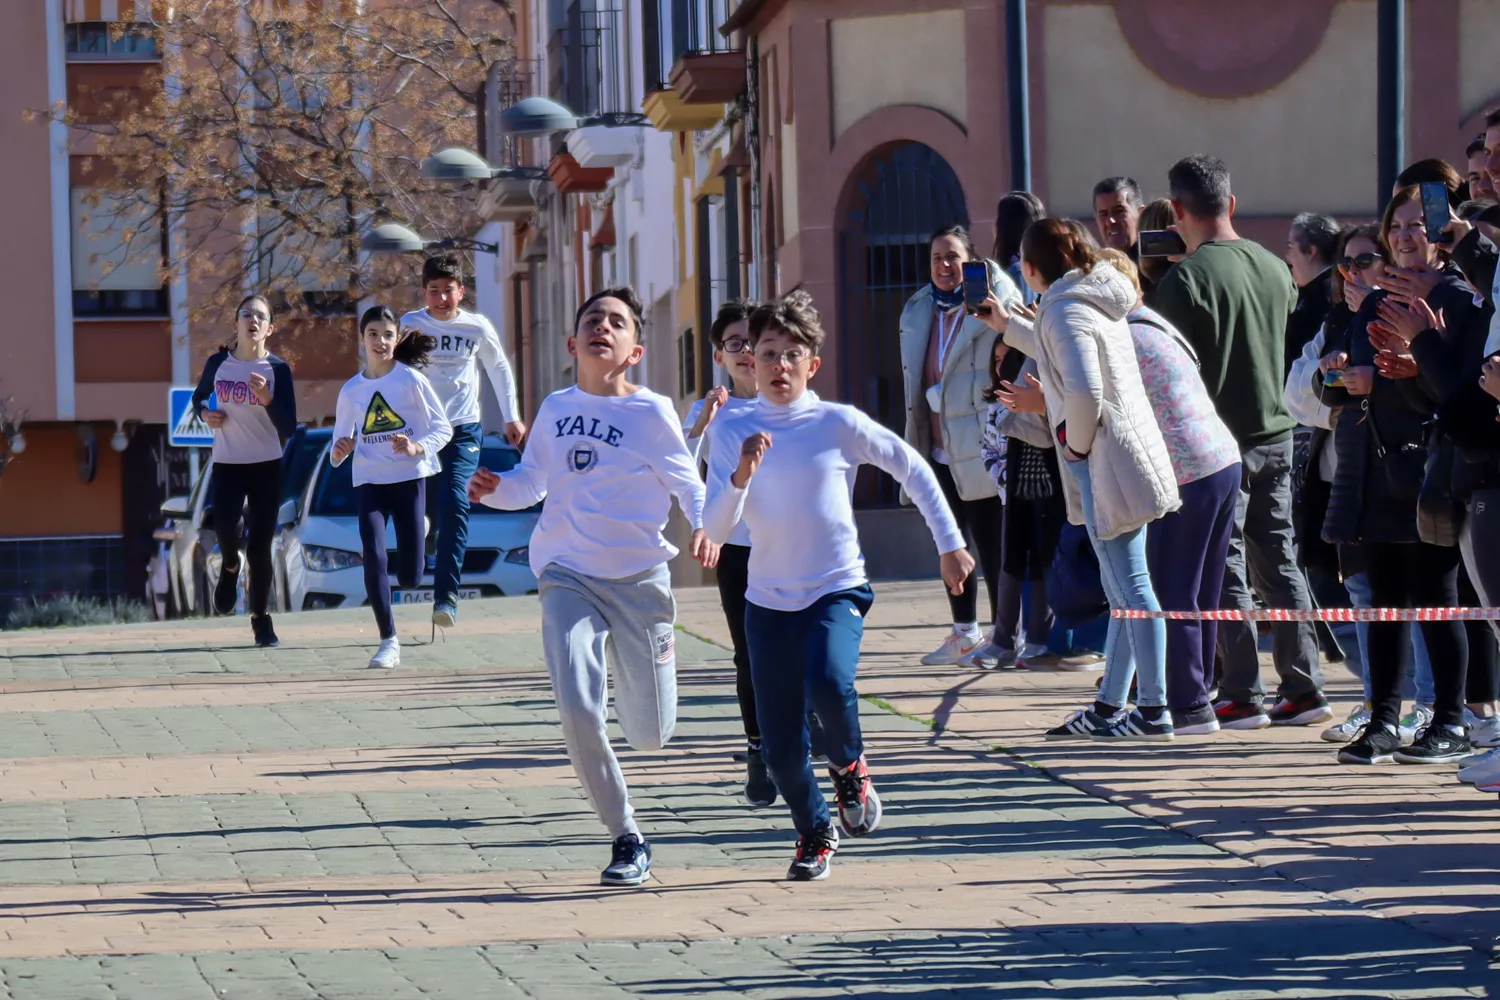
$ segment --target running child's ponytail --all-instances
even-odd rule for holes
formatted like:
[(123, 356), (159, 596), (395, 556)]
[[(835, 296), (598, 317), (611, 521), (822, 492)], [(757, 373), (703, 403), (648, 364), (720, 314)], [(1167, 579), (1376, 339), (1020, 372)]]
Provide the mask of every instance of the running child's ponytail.
[[(398, 342), (393, 352), (394, 360), (415, 368), (424, 368), (430, 361), (429, 353), (437, 347), (437, 340), (432, 336), (413, 329), (407, 332)], [(369, 308), (361, 316), (359, 327), (361, 337), (368, 326), (374, 322), (387, 322), (399, 328), (399, 319), (389, 306), (378, 305)]]

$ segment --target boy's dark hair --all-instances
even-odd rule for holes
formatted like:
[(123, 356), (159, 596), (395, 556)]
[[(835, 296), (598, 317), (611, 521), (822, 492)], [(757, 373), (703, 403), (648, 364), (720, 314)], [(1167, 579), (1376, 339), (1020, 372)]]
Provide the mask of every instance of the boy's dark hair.
[(431, 255), (424, 261), (422, 275), (422, 284), (424, 288), (430, 281), (445, 279), (450, 279), (462, 284), (463, 278), (462, 264), (458, 255), (450, 253)]
[(1484, 121), (1484, 125), (1486, 129), (1500, 125), (1500, 106), (1487, 113)]
[(1138, 183), (1132, 178), (1128, 176), (1112, 176), (1099, 181), (1093, 188), (1093, 198), (1095, 202), (1100, 195), (1120, 193), (1125, 201), (1134, 208), (1138, 209), (1144, 206), (1144, 199)]
[(1457, 208), (1456, 212), (1459, 218), (1470, 222), (1476, 217), (1497, 204), (1495, 200), (1484, 198), (1475, 198), (1464, 202)]
[(603, 289), (595, 293), (582, 303), (576, 313), (573, 331), (576, 335), (584, 315), (593, 304), (604, 298), (613, 298), (622, 302), (628, 309), (634, 322), (637, 343), (643, 343), (644, 322), (643, 318), (644, 306), (634, 288), (629, 285)]
[(813, 356), (819, 355), (825, 336), (819, 316), (810, 294), (798, 288), (776, 301), (759, 305), (749, 318), (749, 335), (752, 346), (757, 345), (765, 333), (779, 330), (785, 333), (797, 343), (809, 349)]
[(1187, 214), (1200, 219), (1215, 219), (1229, 215), (1232, 194), (1229, 168), (1223, 161), (1214, 156), (1200, 154), (1184, 158), (1172, 166), (1168, 173), (1169, 187), (1172, 199), (1180, 203)]
[(760, 304), (752, 300), (742, 298), (726, 301), (720, 306), (717, 314), (710, 327), (709, 333), (710, 341), (715, 349), (723, 349), (724, 335), (728, 327), (742, 321), (747, 321)]
[[(430, 361), (429, 354), (437, 345), (436, 338), (414, 329), (406, 332), (398, 341), (393, 353), (394, 360), (415, 368), (425, 367)], [(361, 337), (369, 325), (375, 322), (386, 322), (399, 327), (399, 319), (389, 306), (377, 305), (369, 308), (360, 316), (359, 329)]]
[(1485, 151), (1485, 135), (1482, 133), (1473, 138), (1466, 147), (1465, 154), (1466, 159), (1474, 156)]
[[(954, 224), (937, 229), (929, 238), (929, 247), (939, 239), (950, 237), (957, 238), (964, 247), (970, 260), (978, 260), (979, 256), (968, 230), (962, 225)], [(808, 303), (810, 308), (810, 296)]]

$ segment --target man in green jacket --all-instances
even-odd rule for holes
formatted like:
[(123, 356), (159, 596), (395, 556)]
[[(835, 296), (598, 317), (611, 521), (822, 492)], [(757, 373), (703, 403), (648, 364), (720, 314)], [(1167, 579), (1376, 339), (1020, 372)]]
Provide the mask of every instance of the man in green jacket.
[[(1250, 584), (1270, 608), (1311, 609), (1307, 582), (1297, 563), (1291, 499), (1292, 434), (1295, 424), (1283, 401), (1286, 326), (1298, 296), (1286, 264), (1258, 243), (1239, 237), (1231, 223), (1235, 205), (1228, 168), (1216, 157), (1197, 155), (1178, 161), (1167, 174), (1177, 227), (1189, 254), (1169, 271), (1152, 297), (1152, 305), (1187, 337), (1199, 355), (1203, 380), (1241, 449), (1243, 477), (1222, 594), (1222, 607), (1252, 609)], [(1312, 725), (1334, 718), (1323, 694), (1316, 633), (1311, 622), (1274, 625), (1274, 661), (1280, 680), (1280, 702), (1267, 714), (1260, 677), (1256, 628), (1247, 622), (1225, 622), (1218, 627), (1218, 647), (1224, 663), (1216, 714), (1223, 728), (1254, 729), (1272, 725)]]

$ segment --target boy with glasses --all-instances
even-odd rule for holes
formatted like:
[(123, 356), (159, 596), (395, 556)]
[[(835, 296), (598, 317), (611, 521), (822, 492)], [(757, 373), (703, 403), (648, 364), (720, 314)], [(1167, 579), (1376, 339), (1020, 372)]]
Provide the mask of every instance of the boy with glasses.
[(746, 635), (764, 758), (773, 781), (791, 809), (800, 840), (787, 878), (799, 881), (825, 879), (839, 839), (809, 760), (808, 701), (822, 723), (843, 829), (855, 838), (875, 831), (881, 819), (881, 805), (864, 758), (855, 677), (864, 618), (874, 599), (867, 580), (852, 507), (849, 476), (860, 464), (873, 464), (899, 481), (922, 514), (938, 545), (943, 581), (958, 593), (975, 565), (927, 461), (898, 436), (853, 407), (821, 401), (807, 392), (807, 382), (818, 370), (824, 332), (807, 293), (794, 292), (774, 304), (758, 307), (748, 323), (761, 399), (753, 407), (722, 419), (710, 457), (708, 499), (704, 523), (710, 539), (728, 539), (740, 521), (748, 525), (754, 542), (748, 565)]

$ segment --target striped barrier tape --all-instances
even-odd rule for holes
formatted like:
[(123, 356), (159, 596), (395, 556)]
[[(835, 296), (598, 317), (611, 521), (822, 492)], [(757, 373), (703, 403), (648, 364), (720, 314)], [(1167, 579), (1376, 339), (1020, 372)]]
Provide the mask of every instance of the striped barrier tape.
[(1266, 609), (1244, 610), (1235, 609), (1196, 611), (1159, 611), (1124, 609), (1113, 609), (1111, 614), (1113, 618), (1269, 622), (1300, 622), (1304, 621), (1351, 622), (1493, 621), (1500, 620), (1500, 608), (1335, 608), (1331, 609)]

